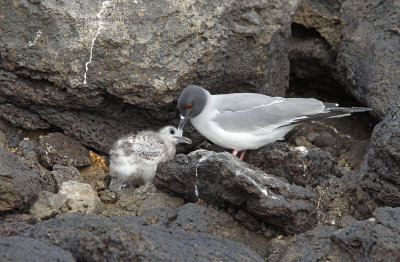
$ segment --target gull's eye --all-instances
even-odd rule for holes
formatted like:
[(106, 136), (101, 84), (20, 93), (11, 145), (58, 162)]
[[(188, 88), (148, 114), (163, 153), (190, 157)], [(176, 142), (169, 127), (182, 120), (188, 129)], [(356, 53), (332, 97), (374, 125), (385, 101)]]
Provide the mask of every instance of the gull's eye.
[(188, 104), (184, 107), (187, 109), (189, 109), (193, 107), (192, 104)]
[(174, 135), (175, 134), (175, 130), (174, 129), (170, 129), (170, 134)]

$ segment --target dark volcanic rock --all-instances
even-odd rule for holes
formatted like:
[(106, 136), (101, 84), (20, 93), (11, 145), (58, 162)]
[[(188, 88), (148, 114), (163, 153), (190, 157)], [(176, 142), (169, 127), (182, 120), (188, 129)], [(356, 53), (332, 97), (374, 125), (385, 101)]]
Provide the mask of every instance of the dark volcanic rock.
[(376, 205), (372, 197), (361, 188), (362, 180), (362, 175), (356, 171), (348, 171), (343, 168), (339, 170), (340, 177), (335, 177), (333, 176), (323, 181), (315, 187), (315, 190), (319, 195), (317, 208), (318, 216), (318, 223), (324, 225), (337, 225), (342, 224), (343, 217), (350, 216), (355, 218), (358, 220), (362, 220), (370, 217), (375, 209)]
[(16, 235), (23, 231), (27, 230), (29, 228), (34, 224), (37, 223), (38, 219), (34, 216), (29, 214), (7, 214), (0, 216), (0, 237), (4, 237), (7, 236)]
[(4, 237), (16, 235), (20, 234), (20, 233), (25, 231), (31, 227), (32, 227), (32, 225), (26, 222), (4, 222), (0, 223), (0, 237)]
[(387, 207), (376, 209), (376, 219), (373, 218), (355, 223), (334, 233), (333, 238), (336, 243), (350, 255), (353, 261), (380, 261), (384, 262), (389, 261), (399, 261), (400, 259), (400, 208), (394, 208)]
[(399, 111), (388, 114), (384, 120), (375, 127), (371, 139), (368, 152), (364, 161), (361, 166), (361, 172), (365, 177), (364, 186), (376, 200), (380, 204), (387, 205), (395, 207), (400, 205), (400, 109)]
[(337, 262), (346, 261), (374, 261), (378, 262), (395, 261), (400, 261), (400, 219), (400, 208), (394, 208), (387, 207), (376, 209), (376, 218), (371, 218), (367, 220), (355, 222), (348, 226), (339, 230), (335, 227), (318, 226), (314, 229), (293, 237), (282, 239), (277, 238), (272, 243), (272, 254), (268, 257), (268, 261), (280, 261), (284, 262), (299, 261), (333, 261)]
[(35, 262), (44, 261), (72, 262), (76, 261), (71, 254), (71, 253), (48, 243), (40, 241), (36, 239), (13, 236), (14, 237), (0, 237), (0, 261), (7, 261), (18, 262), (31, 261)]
[(314, 186), (323, 180), (337, 173), (335, 169), (337, 162), (329, 153), (321, 151), (309, 150), (306, 147), (302, 146), (291, 149), (289, 147), (286, 143), (279, 142), (265, 146), (257, 150), (251, 151), (245, 156), (245, 161), (248, 163), (258, 167), (267, 173), (286, 178), (291, 183), (303, 186), (308, 185)]
[(91, 164), (90, 158), (89, 151), (78, 142), (60, 133), (51, 133), (46, 136), (40, 138), (40, 144), (37, 150), (40, 159), (42, 163), (48, 167), (52, 167), (55, 165), (64, 165), (69, 166), (80, 167), (87, 166)]
[(330, 0), (326, 1), (314, 0), (303, 0), (302, 3), (293, 20), (294, 23), (300, 24), (307, 28), (315, 29), (326, 41), (333, 49), (337, 48), (340, 42), (341, 31), (342, 31), (340, 22), (339, 18), (340, 14), (340, 10), (341, 4), (346, 0)]
[[(251, 91), (283, 96), (288, 85), (289, 65), (287, 57), (291, 22), (300, 0), (271, 1), (247, 1), (235, 0), (219, 2), (209, 1), (178, 4), (174, 1), (140, 1), (140, 9), (136, 1), (110, 2), (86, 1), (82, 3), (63, 1), (58, 2), (43, 0), (26, 2), (13, 5), (1, 2), (0, 7), (6, 23), (0, 24), (0, 106), (5, 108), (2, 117), (24, 128), (46, 128), (51, 125), (63, 129), (65, 133), (89, 145), (105, 152), (109, 149), (109, 143), (119, 135), (152, 126), (157, 127), (164, 125), (177, 115), (173, 104), (179, 92), (186, 85), (196, 83), (217, 92), (238, 91)], [(17, 26), (9, 27), (10, 22)]]
[(40, 187), (40, 178), (36, 172), (25, 166), (19, 158), (7, 150), (0, 148), (0, 213), (4, 211), (10, 211), (15, 209), (20, 210), (25, 210), (29, 208), (37, 198)]
[(40, 179), (40, 184), (41, 190), (43, 190), (51, 192), (56, 193), (58, 189), (57, 182), (56, 180), (49, 170), (44, 167), (36, 160), (28, 160), (24, 161), (25, 165), (33, 170), (39, 175)]
[(24, 131), (11, 125), (10, 124), (10, 123), (4, 120), (0, 119), (0, 129), (5, 135), (8, 146), (8, 147), (13, 148), (17, 147), (21, 140), (23, 140), (24, 136), (26, 133), (26, 131)]
[(82, 178), (81, 174), (80, 173), (75, 167), (71, 166), (67, 166), (59, 165), (58, 164), (53, 166), (53, 169), (51, 173), (57, 183), (57, 188), (60, 189), (63, 182), (73, 181), (77, 181), (81, 182)]
[(225, 239), (217, 238), (201, 233), (188, 233), (178, 229), (166, 228), (160, 225), (149, 225), (144, 218), (128, 216), (109, 218), (103, 218), (93, 215), (86, 216), (74, 214), (36, 224), (32, 229), (25, 233), (26, 236), (47, 241), (71, 252), (77, 261), (134, 261), (138, 260), (147, 261), (264, 261), (259, 255), (242, 244)]
[(337, 246), (333, 244), (331, 239), (337, 228), (332, 226), (319, 226), (311, 230), (288, 239), (276, 239), (272, 241), (271, 246), (272, 254), (268, 257), (267, 261), (274, 262), (291, 262), (300, 261), (304, 262), (327, 261), (336, 262), (351, 261), (349, 255), (344, 252)]
[(269, 240), (262, 235), (255, 232), (250, 231), (242, 226), (232, 218), (232, 216), (222, 211), (219, 211), (210, 207), (206, 207), (192, 203), (188, 203), (176, 209), (164, 208), (151, 209), (144, 212), (141, 216), (146, 217), (150, 223), (156, 223), (164, 225), (170, 228), (182, 229), (187, 232), (198, 232), (210, 234), (216, 237), (226, 238), (243, 243), (255, 250), (264, 257), (270, 252), (269, 247)]
[(43, 129), (47, 129), (51, 127), (50, 124), (40, 118), (38, 114), (27, 109), (16, 106), (8, 103), (3, 103), (5, 104), (0, 104), (0, 117), (8, 121), (12, 124), (16, 126), (22, 127), (29, 130)]
[(353, 1), (347, 1), (342, 5), (340, 21), (342, 26), (343, 33), (337, 61), (342, 80), (358, 100), (373, 108), (376, 115), (382, 119), (391, 109), (400, 110), (400, 95), (399, 80), (400, 57), (398, 53), (400, 42), (399, 16), (400, 8), (398, 1), (379, 1), (375, 2), (360, 0)]
[(159, 164), (153, 184), (161, 190), (171, 192), (180, 196), (186, 200), (194, 202), (199, 198), (209, 204), (214, 204), (224, 207), (231, 207), (244, 210), (259, 218), (266, 223), (280, 227), (284, 232), (290, 234), (304, 231), (314, 225), (316, 217), (315, 207), (316, 195), (302, 187), (289, 184), (285, 179), (264, 173), (258, 169), (251, 169), (247, 163), (241, 161), (236, 157), (228, 153), (217, 153), (203, 150), (199, 150), (187, 155), (179, 155), (173, 160)]

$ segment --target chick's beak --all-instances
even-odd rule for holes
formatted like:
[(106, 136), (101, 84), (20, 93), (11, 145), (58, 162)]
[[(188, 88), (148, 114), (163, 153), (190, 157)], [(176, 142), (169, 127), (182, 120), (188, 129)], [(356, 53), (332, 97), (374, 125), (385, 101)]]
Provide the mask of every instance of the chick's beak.
[(183, 143), (190, 144), (192, 143), (191, 139), (188, 138), (183, 136), (174, 136), (175, 139), (177, 139), (178, 143)]

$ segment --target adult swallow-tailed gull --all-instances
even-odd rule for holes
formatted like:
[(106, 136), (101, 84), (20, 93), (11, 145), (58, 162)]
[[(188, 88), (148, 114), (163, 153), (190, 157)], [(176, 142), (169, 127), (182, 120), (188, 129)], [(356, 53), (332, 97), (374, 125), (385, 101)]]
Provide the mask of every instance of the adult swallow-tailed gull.
[(150, 131), (143, 131), (125, 136), (117, 140), (110, 151), (110, 172), (112, 176), (112, 180), (110, 184), (110, 189), (113, 191), (118, 191), (123, 184), (128, 184), (131, 182), (137, 182), (141, 180), (144, 183), (150, 183), (153, 179), (155, 175), (158, 163), (161, 162), (172, 159), (176, 153), (176, 145), (179, 143), (191, 143), (190, 139), (177, 134), (177, 129), (172, 126), (168, 126), (161, 128), (158, 132)]
[(371, 108), (354, 107), (350, 108), (340, 107), (335, 103), (325, 103), (313, 98), (292, 98), (272, 97), (255, 93), (237, 93), (216, 95), (212, 95), (206, 90), (196, 85), (192, 85), (185, 88), (181, 93), (178, 100), (178, 105), (181, 119), (178, 129), (178, 135), (182, 135), (184, 126), (189, 119), (197, 131), (214, 143), (224, 148), (233, 149), (232, 154), (236, 155), (238, 151), (242, 151), (240, 159), (243, 159), (246, 150), (259, 148), (267, 144), (272, 143), (278, 140), (282, 140), (289, 131), (301, 122), (313, 120), (321, 118), (332, 118), (348, 116), (352, 113), (358, 112), (371, 111)]

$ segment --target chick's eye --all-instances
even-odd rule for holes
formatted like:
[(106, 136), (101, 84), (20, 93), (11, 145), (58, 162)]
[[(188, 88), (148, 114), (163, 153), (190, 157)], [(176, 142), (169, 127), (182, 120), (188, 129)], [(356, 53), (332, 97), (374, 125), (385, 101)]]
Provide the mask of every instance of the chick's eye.
[(173, 134), (171, 135), (175, 134), (175, 130), (171, 129), (170, 130), (170, 134)]
[(188, 104), (184, 107), (187, 109), (189, 109), (193, 107), (192, 104)]

